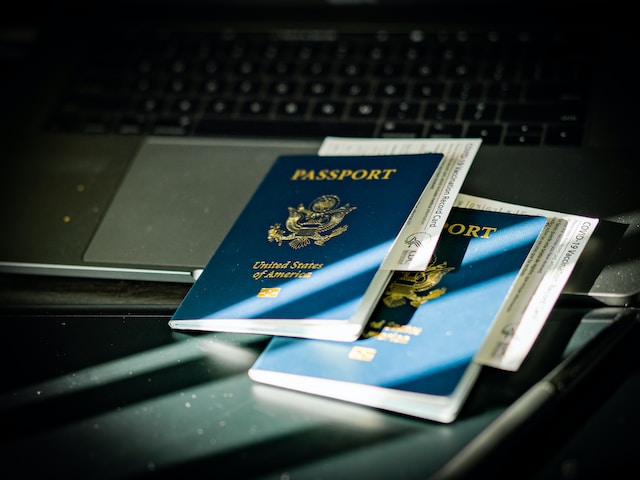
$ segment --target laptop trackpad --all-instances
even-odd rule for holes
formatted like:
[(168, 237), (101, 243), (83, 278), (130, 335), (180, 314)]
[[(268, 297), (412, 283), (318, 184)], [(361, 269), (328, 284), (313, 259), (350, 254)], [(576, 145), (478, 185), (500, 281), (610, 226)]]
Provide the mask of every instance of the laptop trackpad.
[(142, 147), (125, 177), (85, 254), (85, 261), (130, 266), (172, 267), (194, 269), (203, 267), (214, 252), (268, 169), (279, 155), (315, 153), (320, 145), (316, 142), (287, 143), (271, 141), (151, 138)]

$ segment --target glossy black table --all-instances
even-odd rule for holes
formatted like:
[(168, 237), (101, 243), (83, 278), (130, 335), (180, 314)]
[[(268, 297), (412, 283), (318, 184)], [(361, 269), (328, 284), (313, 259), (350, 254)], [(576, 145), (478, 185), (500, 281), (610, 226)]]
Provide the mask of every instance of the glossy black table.
[(426, 479), (447, 467), (451, 477), (501, 476), (515, 478), (592, 478), (619, 473), (622, 468), (637, 468), (639, 386), (640, 336), (635, 327), (580, 387), (538, 417), (507, 435), (500, 431), (486, 443), (492, 447), (468, 458), (460, 455), (479, 438), (513, 409), (514, 402), (569, 354), (590, 341), (620, 309), (593, 310), (594, 306), (558, 305), (521, 370), (514, 374), (485, 368), (458, 421), (445, 425), (254, 383), (246, 372), (270, 338), (265, 336), (233, 334), (188, 334), (171, 331), (166, 322), (188, 289), (187, 285), (14, 276), (1, 276), (0, 299), (2, 378), (0, 393), (0, 449), (4, 470), (17, 476), (42, 475), (75, 478), (175, 478), (354, 479)]

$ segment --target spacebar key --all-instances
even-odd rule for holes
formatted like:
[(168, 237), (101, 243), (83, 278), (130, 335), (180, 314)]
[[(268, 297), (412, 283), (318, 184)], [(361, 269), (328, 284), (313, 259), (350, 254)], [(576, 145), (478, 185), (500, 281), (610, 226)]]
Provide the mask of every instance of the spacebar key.
[(274, 120), (266, 121), (262, 120), (254, 121), (250, 120), (208, 119), (203, 119), (196, 126), (194, 134), (203, 136), (210, 135), (244, 135), (278, 137), (298, 137), (321, 138), (328, 136), (372, 137), (374, 133), (375, 123), (362, 121), (349, 123), (333, 121), (321, 121), (315, 122)]

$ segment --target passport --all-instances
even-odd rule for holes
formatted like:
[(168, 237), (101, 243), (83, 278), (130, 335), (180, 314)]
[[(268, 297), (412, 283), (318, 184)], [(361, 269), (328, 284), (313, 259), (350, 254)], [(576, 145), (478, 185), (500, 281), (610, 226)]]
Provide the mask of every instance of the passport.
[(393, 271), (381, 266), (418, 200), (433, 194), (429, 215), (438, 209), (449, 213), (457, 192), (449, 192), (445, 203), (436, 200), (437, 191), (429, 185), (444, 156), (439, 153), (399, 155), (346, 156), (288, 155), (277, 159), (170, 320), (169, 327), (179, 330), (238, 332), (351, 341), (359, 337)]
[(447, 423), (455, 420), (481, 369), (481, 364), (474, 360), (498, 315), (508, 309), (519, 294), (517, 281), (530, 273), (526, 263), (541, 257), (534, 247), (548, 224), (547, 216), (485, 211), (454, 207), (449, 215), (429, 266), (422, 272), (395, 271), (360, 337), (351, 343), (312, 339), (273, 337), (249, 371), (250, 377), (257, 382), (347, 401), (415, 417)]

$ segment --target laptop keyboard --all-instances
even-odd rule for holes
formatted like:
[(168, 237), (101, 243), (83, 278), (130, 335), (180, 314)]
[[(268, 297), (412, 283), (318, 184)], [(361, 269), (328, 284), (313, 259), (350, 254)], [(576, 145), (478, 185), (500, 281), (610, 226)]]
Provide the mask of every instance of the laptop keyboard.
[(415, 30), (409, 33), (341, 34), (329, 31), (286, 31), (276, 34), (224, 33), (195, 35), (169, 34), (145, 40), (126, 35), (120, 41), (91, 46), (76, 78), (48, 125), (51, 132), (80, 132), (91, 134), (198, 136), (222, 136), (245, 135), (275, 137), (321, 138), (328, 136), (440, 138), (482, 137), (485, 144), (579, 146), (583, 137), (594, 49), (591, 40), (582, 36), (536, 36), (529, 33), (427, 33)]

